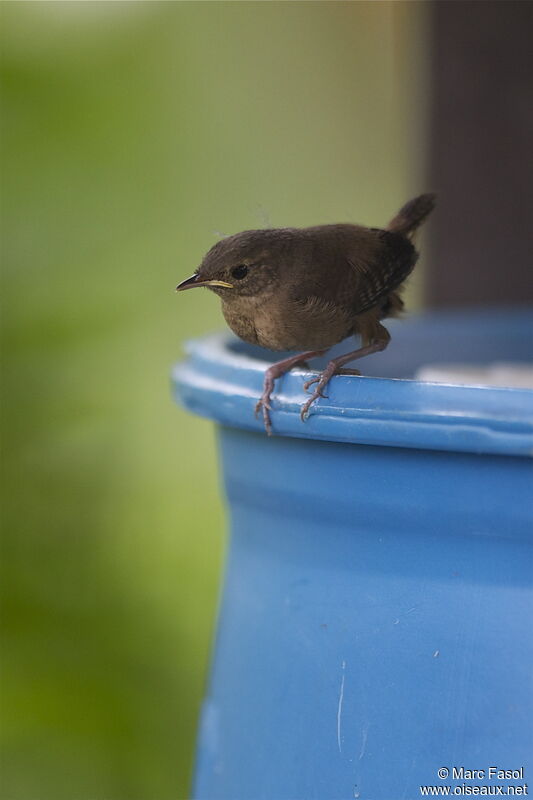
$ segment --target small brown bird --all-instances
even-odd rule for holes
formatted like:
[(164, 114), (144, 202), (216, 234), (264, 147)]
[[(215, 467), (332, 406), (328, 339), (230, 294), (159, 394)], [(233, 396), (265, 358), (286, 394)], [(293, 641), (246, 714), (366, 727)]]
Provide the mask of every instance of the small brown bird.
[(344, 365), (356, 359), (386, 349), (391, 337), (381, 321), (398, 313), (404, 307), (399, 292), (419, 257), (412, 242), (413, 234), (435, 207), (435, 195), (424, 194), (408, 202), (384, 229), (348, 224), (331, 224), (300, 229), (290, 228), (245, 231), (220, 240), (209, 250), (195, 274), (178, 285), (176, 291), (203, 286), (209, 288), (221, 297), (223, 314), (230, 328), (243, 340), (273, 350), (295, 350), (304, 351), (271, 365), (265, 372), (263, 393), (256, 406), (256, 414), (262, 410), (266, 432), (271, 435), (270, 402), (275, 380), (297, 365), (324, 354), (329, 348), (353, 334), (361, 337), (361, 347), (331, 360), (320, 375), (304, 384), (305, 391), (315, 383), (315, 389), (301, 410), (301, 419), (305, 419), (313, 402), (323, 396), (323, 390), (333, 375), (341, 371)]

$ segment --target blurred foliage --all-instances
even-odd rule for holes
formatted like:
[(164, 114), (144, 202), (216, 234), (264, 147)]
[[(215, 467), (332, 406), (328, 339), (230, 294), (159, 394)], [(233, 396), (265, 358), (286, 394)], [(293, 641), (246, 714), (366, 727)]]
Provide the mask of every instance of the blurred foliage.
[(246, 228), (350, 220), (379, 224), (421, 186), (421, 101), (423, 94), (423, 13), (419, 3), (56, 3), (2, 3), (2, 133), (3, 613), (2, 678), (3, 798), (14, 800), (173, 800), (187, 796), (196, 726), (214, 617), (224, 529), (212, 426), (181, 411), (171, 401), (168, 376), (182, 341), (223, 325), (216, 297), (205, 292), (175, 297), (173, 285), (191, 272), (218, 232), (229, 233)]

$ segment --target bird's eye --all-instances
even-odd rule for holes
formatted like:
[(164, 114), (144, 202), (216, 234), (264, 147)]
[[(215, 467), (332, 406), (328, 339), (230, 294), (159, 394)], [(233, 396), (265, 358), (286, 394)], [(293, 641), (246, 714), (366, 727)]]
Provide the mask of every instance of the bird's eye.
[(240, 280), (246, 276), (248, 272), (248, 267), (245, 265), (239, 265), (231, 270), (231, 274), (235, 279)]

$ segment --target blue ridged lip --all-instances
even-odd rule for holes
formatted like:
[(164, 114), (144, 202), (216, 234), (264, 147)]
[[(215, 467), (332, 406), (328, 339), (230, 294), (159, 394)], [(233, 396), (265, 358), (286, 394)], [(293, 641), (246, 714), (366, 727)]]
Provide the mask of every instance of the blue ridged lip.
[[(306, 422), (300, 420), (300, 408), (308, 396), (303, 391), (303, 382), (317, 371), (297, 368), (278, 380), (272, 398), (272, 422), (274, 435), (353, 443), (462, 452), (526, 456), (533, 456), (533, 390), (428, 383), (406, 378), (373, 377), (340, 375), (333, 378), (327, 389), (328, 398), (315, 403)], [(363, 371), (367, 364), (374, 373), (382, 367), (384, 374), (409, 374), (417, 364), (456, 361), (485, 364), (497, 360), (526, 361), (533, 343), (533, 313), (512, 311), (463, 311), (426, 314), (387, 324), (394, 336), (389, 351), (357, 363)], [(262, 419), (255, 419), (254, 408), (261, 393), (264, 369), (281, 355), (245, 345), (229, 334), (216, 334), (186, 343), (187, 359), (175, 367), (172, 374), (175, 397), (186, 409), (222, 424), (265, 434)]]

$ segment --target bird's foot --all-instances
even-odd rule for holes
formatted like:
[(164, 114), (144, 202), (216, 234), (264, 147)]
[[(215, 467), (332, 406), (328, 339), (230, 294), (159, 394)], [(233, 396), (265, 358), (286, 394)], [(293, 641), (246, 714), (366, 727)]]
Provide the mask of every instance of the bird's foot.
[(333, 375), (336, 374), (361, 375), (360, 371), (356, 369), (345, 369), (343, 368), (335, 369), (328, 366), (324, 371), (317, 376), (305, 382), (303, 388), (307, 392), (310, 386), (316, 383), (317, 385), (310, 397), (302, 407), (300, 414), (302, 421), (306, 420), (311, 406), (317, 399), (322, 398), (327, 399), (328, 395), (323, 394), (323, 390), (326, 386)]
[(305, 392), (309, 393), (309, 387), (315, 383), (322, 384), (317, 387), (313, 394), (319, 397), (326, 399), (329, 397), (321, 391), (326, 386), (327, 382), (322, 382), (322, 374), (317, 377), (305, 382), (303, 386)]
[(327, 395), (323, 394), (322, 390), (325, 388), (329, 380), (329, 376), (326, 378), (322, 372), (321, 376), (305, 383), (303, 388), (307, 391), (310, 385), (317, 382), (317, 386), (309, 398), (302, 407), (300, 413), (301, 421), (305, 421), (309, 412), (310, 407), (317, 399), (322, 398), (327, 399)]
[(263, 419), (267, 435), (272, 436), (272, 426), (269, 412), (272, 410), (270, 402), (271, 402), (271, 395), (274, 388), (274, 379), (267, 372), (264, 379), (263, 392), (255, 407), (255, 414), (256, 419), (262, 410)]
[(274, 389), (275, 380), (283, 376), (295, 366), (305, 363), (306, 359), (320, 356), (324, 354), (327, 350), (320, 350), (318, 351), (307, 351), (287, 358), (273, 364), (265, 371), (262, 395), (256, 405), (255, 410), (256, 418), (261, 411), (266, 431), (269, 436), (273, 434), (270, 415), (271, 409), (271, 396)]
[(310, 386), (316, 383), (316, 387), (309, 398), (302, 407), (300, 413), (301, 420), (305, 421), (311, 406), (317, 399), (322, 398), (327, 399), (327, 395), (323, 394), (323, 389), (324, 389), (335, 372), (334, 365), (330, 364), (316, 377), (304, 383), (304, 390), (308, 391)]
[[(336, 370), (334, 374), (337, 375), (352, 375), (359, 376), (362, 374), (360, 370), (356, 369), (348, 368), (341, 368)], [(316, 377), (304, 383), (304, 390), (308, 391), (310, 385), (320, 382), (323, 372)], [(323, 397), (328, 397), (325, 395), (320, 395)]]

